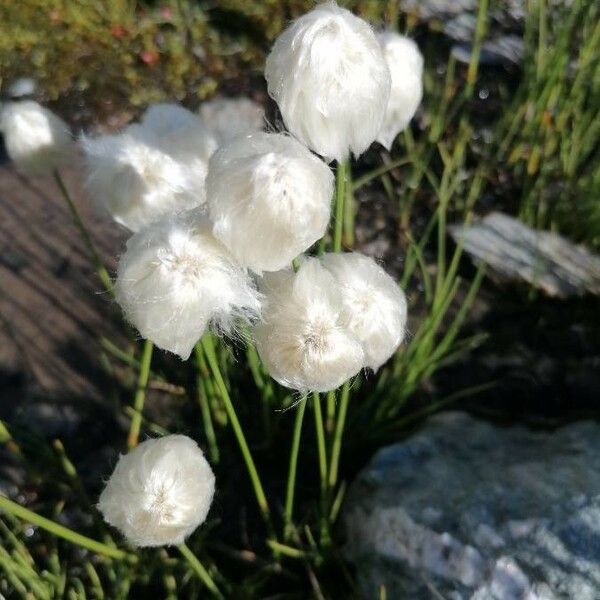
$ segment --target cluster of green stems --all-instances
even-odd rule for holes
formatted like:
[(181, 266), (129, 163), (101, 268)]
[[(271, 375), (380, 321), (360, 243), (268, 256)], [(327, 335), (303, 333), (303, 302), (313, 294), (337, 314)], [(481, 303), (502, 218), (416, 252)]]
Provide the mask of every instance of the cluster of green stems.
[[(321, 544), (325, 546), (330, 542), (330, 528), (337, 514), (340, 498), (336, 496), (342, 440), (350, 394), (349, 384), (345, 383), (340, 390), (338, 406), (335, 390), (326, 395), (326, 411), (324, 420), (321, 394), (304, 395), (297, 404), (290, 453), (284, 506), (282, 540), (278, 538), (272, 514), (262, 482), (222, 373), (214, 340), (210, 334), (206, 334), (197, 344), (194, 354), (198, 371), (199, 398), (210, 457), (218, 461), (219, 453), (213, 422), (212, 410), (205, 392), (209, 390), (218, 397), (235, 437), (244, 461), (257, 503), (269, 535), (268, 544), (277, 560), (281, 554), (299, 556), (298, 551), (287, 544), (298, 536), (294, 522), (294, 508), (296, 493), (296, 483), (304, 417), (308, 402), (312, 405), (316, 435), (321, 504), (320, 534)], [(134, 553), (117, 548), (108, 535), (108, 544), (87, 537), (19, 505), (6, 497), (0, 496), (0, 509), (81, 547), (110, 559), (126, 561), (135, 564), (138, 559)], [(342, 249), (342, 241), (349, 247), (353, 242), (353, 228), (354, 206), (348, 163), (339, 163), (336, 173), (336, 187), (331, 250), (339, 253)], [(137, 446), (142, 425), (144, 403), (151, 372), (153, 344), (149, 339), (143, 342), (126, 446), (131, 449)], [(101, 282), (109, 295), (114, 296), (113, 281), (108, 273), (59, 172), (55, 170), (54, 177)], [(184, 543), (178, 549), (193, 571), (215, 598), (223, 596), (208, 571)], [(249, 365), (258, 384), (262, 378), (260, 360), (253, 346), (249, 342), (248, 353)], [(15, 452), (20, 451), (2, 423), (3, 441), (13, 445)], [(326, 248), (324, 239), (318, 249), (322, 252)]]

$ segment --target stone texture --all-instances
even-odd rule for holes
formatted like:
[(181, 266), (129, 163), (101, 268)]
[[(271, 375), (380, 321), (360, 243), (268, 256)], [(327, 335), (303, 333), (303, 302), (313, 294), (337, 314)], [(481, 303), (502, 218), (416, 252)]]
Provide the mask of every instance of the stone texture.
[(456, 241), (462, 243), (466, 252), (477, 261), (485, 261), (491, 271), (504, 279), (524, 281), (540, 289), (550, 296), (565, 298), (589, 293), (600, 295), (600, 256), (596, 255), (553, 232), (534, 230), (519, 221), (503, 213), (494, 212), (470, 226), (455, 226), (450, 228), (450, 233)]
[(576, 422), (553, 431), (534, 431), (521, 427), (502, 428), (461, 413), (445, 413), (429, 420), (420, 432), (405, 441), (380, 450), (352, 485), (342, 518), (347, 539), (345, 554), (356, 565), (361, 588), (366, 598), (379, 598), (383, 585), (389, 599), (549, 600), (554, 599), (597, 600), (600, 596), (600, 425), (590, 421)]

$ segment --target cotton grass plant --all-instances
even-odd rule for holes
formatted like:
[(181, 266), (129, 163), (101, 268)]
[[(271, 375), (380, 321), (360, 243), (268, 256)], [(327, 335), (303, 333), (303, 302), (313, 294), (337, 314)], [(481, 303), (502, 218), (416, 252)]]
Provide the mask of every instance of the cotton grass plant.
[[(332, 532), (345, 489), (338, 481), (348, 413), (354, 396), (367, 379), (375, 382), (375, 392), (408, 372), (411, 381), (419, 379), (398, 351), (406, 340), (408, 305), (403, 287), (373, 259), (352, 250), (351, 238), (342, 238), (353, 222), (353, 192), (369, 180), (351, 181), (349, 158), (361, 156), (376, 140), (389, 149), (400, 132), (406, 129), (421, 102), (423, 60), (414, 42), (390, 32), (377, 34), (369, 24), (329, 1), (294, 21), (277, 39), (267, 59), (265, 73), (269, 92), (278, 105), (287, 131), (259, 131), (265, 126), (263, 110), (245, 99), (207, 102), (196, 115), (175, 104), (156, 104), (120, 132), (80, 138), (89, 197), (131, 233), (113, 281), (107, 275), (58, 173), (54, 159), (71, 143), (62, 122), (40, 107), (48, 131), (58, 130), (56, 148), (47, 148), (27, 132), (28, 140), (43, 147), (48, 165), (69, 201), (106, 288), (113, 294), (124, 318), (143, 340), (134, 399), (126, 453), (120, 458), (96, 505), (104, 519), (124, 536), (106, 528), (103, 543), (85, 537), (0, 497), (0, 507), (86, 549), (133, 566), (138, 559), (133, 547), (175, 545), (209, 593), (221, 598), (226, 581), (213, 565), (204, 566), (183, 541), (197, 529), (202, 533), (207, 516), (218, 512), (220, 485), (212, 470), (222, 456), (220, 429), (231, 427), (263, 521), (273, 562), (279, 566), (284, 557), (311, 563), (315, 555), (330, 548)], [(154, 346), (185, 361), (192, 357), (208, 450), (209, 462), (193, 440), (181, 435), (154, 436), (163, 429), (144, 418), (145, 397), (156, 358)], [(278, 480), (280, 500), (265, 485), (238, 411), (242, 405), (256, 403), (259, 395), (267, 426), (273, 414), (292, 423), (291, 435), (279, 440), (278, 453), (285, 455), (286, 471)], [(318, 533), (298, 526), (297, 480), (302, 451), (311, 441), (304, 420), (308, 406), (313, 412), (319, 493), (317, 515)], [(416, 333), (427, 339), (430, 355), (437, 352), (434, 335), (457, 289), (453, 288), (458, 258), (436, 284), (430, 328)], [(380, 406), (361, 405), (362, 415), (394, 421), (397, 415), (383, 399)], [(236, 394), (236, 373), (248, 368), (258, 389)], [(446, 201), (462, 155), (437, 184)], [(26, 146), (18, 137), (7, 148), (17, 166)], [(406, 262), (412, 271), (420, 264), (422, 249), (412, 245)], [(411, 341), (406, 352), (419, 365), (428, 360)], [(7, 138), (15, 134), (11, 112), (1, 122)], [(445, 208), (437, 213), (433, 226), (443, 223)], [(154, 435), (140, 442), (141, 431)], [(216, 490), (216, 506), (209, 512)], [(226, 358), (236, 352), (236, 363)], [(3, 441), (13, 441), (7, 430)]]

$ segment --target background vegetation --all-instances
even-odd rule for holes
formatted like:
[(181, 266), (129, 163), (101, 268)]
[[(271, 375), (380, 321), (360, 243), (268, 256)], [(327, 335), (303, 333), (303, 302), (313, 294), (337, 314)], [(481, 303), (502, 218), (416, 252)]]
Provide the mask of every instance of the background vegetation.
[[(493, 385), (493, 381), (458, 387), (436, 385), (441, 370), (487, 340), (485, 329), (461, 329), (472, 310), (485, 273), (463, 260), (461, 248), (448, 242), (447, 223), (467, 221), (494, 208), (504, 210), (539, 228), (554, 229), (596, 248), (600, 245), (600, 60), (600, 5), (592, 0), (575, 0), (567, 5), (528, 0), (520, 32), (524, 45), (522, 65), (480, 66), (482, 44), (489, 32), (501, 27), (497, 14), (505, 4), (479, 0), (472, 13), (476, 20), (467, 63), (458, 61), (435, 18), (426, 21), (394, 0), (342, 2), (377, 25), (395, 27), (416, 37), (424, 53), (426, 66), (424, 104), (411, 130), (401, 135), (391, 153), (372, 148), (354, 168), (352, 189), (348, 191), (344, 245), (362, 247), (375, 237), (386, 240), (385, 259), (409, 295), (412, 336), (377, 378), (358, 378), (350, 388), (342, 453), (338, 466), (339, 436), (335, 433), (344, 399), (331, 394), (317, 404), (314, 398), (301, 404), (264, 374), (252, 348), (217, 346), (215, 355), (199, 349), (195, 360), (184, 366), (161, 354), (149, 378), (172, 392), (169, 416), (160, 422), (144, 417), (144, 433), (191, 432), (208, 454), (217, 472), (218, 496), (208, 522), (190, 539), (189, 546), (228, 598), (341, 598), (355, 595), (352, 573), (342, 559), (339, 517), (347, 482), (378, 446), (405, 435), (423, 416)], [(266, 101), (262, 73), (265, 52), (286, 22), (314, 4), (308, 0), (224, 0), (220, 2), (181, 0), (149, 4), (130, 1), (0, 0), (0, 75), (5, 83), (23, 74), (37, 79), (45, 100), (80, 128), (130, 117), (150, 102), (172, 98), (192, 107), (215, 93), (247, 94)], [(205, 598), (205, 587), (190, 564), (175, 550), (147, 550), (113, 559), (65, 541), (33, 515), (3, 512), (0, 521), (0, 592), (10, 598)], [(18, 500), (30, 509), (115, 548), (118, 536), (104, 526), (93, 508), (101, 482), (85, 473), (85, 440), (47, 442), (25, 427), (14, 431), (2, 425), (0, 439), (18, 460), (27, 465), (30, 487)], [(227, 388), (249, 440), (270, 506), (269, 519), (257, 505), (223, 405)], [(122, 348), (104, 338), (102, 363), (109, 372), (124, 365), (129, 368), (115, 409), (128, 415), (142, 356), (138, 343)], [(303, 423), (294, 519), (285, 519), (289, 450), (300, 409), (315, 415)], [(115, 437), (115, 446), (124, 449), (126, 430)], [(225, 380), (216, 377), (211, 360), (218, 362)], [(382, 205), (383, 227), (373, 217)], [(318, 435), (321, 418), (325, 444)]]

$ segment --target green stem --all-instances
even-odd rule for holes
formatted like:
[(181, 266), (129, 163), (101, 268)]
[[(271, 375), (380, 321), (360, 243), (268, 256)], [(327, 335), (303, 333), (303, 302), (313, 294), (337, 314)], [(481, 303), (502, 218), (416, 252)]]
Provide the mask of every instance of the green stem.
[(545, 0), (538, 0), (539, 20), (538, 45), (536, 59), (536, 70), (537, 78), (540, 79), (544, 68), (546, 47), (547, 29), (546, 9)]
[(213, 463), (219, 463), (219, 450), (210, 409), (207, 391), (204, 385), (202, 355), (202, 348), (200, 344), (196, 344), (194, 351), (198, 369), (197, 378), (197, 388), (198, 400), (201, 410), (205, 433), (208, 442), (210, 458)]
[(465, 96), (468, 100), (472, 96), (476, 81), (482, 44), (487, 29), (486, 25), (489, 0), (480, 0), (478, 10), (474, 40), (469, 64), (467, 74), (467, 84), (465, 90)]
[(343, 244), (345, 248), (351, 249), (354, 245), (354, 233), (355, 211), (355, 202), (352, 184), (352, 174), (350, 164), (346, 162), (346, 178), (344, 184), (344, 200), (343, 235)]
[(16, 455), (22, 457), (21, 449), (20, 448), (13, 438), (4, 421), (0, 420), (0, 443), (5, 444), (7, 449)]
[(350, 387), (348, 381), (342, 385), (340, 403), (337, 417), (336, 426), (331, 452), (331, 457), (329, 473), (329, 488), (333, 490), (337, 482), (337, 480), (343, 435), (350, 395)]
[(211, 593), (218, 598), (224, 598), (208, 572), (202, 564), (185, 543), (181, 543), (177, 548), (187, 561), (190, 566)]
[(112, 295), (114, 295), (114, 288), (112, 280), (108, 272), (104, 266), (83, 222), (71, 197), (58, 170), (56, 168), (53, 173), (56, 182), (66, 202), (74, 222), (91, 257), (99, 277), (106, 290)]
[(335, 390), (327, 392), (326, 409), (326, 420), (325, 425), (326, 431), (328, 435), (332, 433), (334, 426), (335, 417), (336, 409), (336, 394)]
[[(79, 496), (81, 501), (84, 506), (93, 506), (93, 503), (87, 493), (75, 466), (68, 456), (63, 444), (60, 439), (55, 439), (52, 444), (62, 468), (69, 479), (71, 484)], [(95, 524), (106, 532), (106, 525), (97, 511), (93, 511), (92, 517)], [(109, 534), (105, 533), (103, 537), (105, 542), (112, 547), (117, 547)]]
[(300, 402), (296, 414), (290, 456), (284, 515), (284, 540), (286, 541), (291, 537), (292, 531), (292, 521), (297, 471), (297, 467), (301, 434), (304, 416), (306, 408), (307, 398), (305, 395)]
[(201, 343), (213, 376), (218, 388), (235, 436), (241, 451), (252, 483), (259, 508), (266, 523), (270, 526), (270, 512), (267, 500), (253, 459), (241, 426), (220, 370), (212, 337), (208, 334), (202, 338)]
[(104, 544), (75, 532), (53, 521), (41, 516), (34, 512), (29, 510), (10, 500), (4, 496), (0, 495), (0, 509), (25, 521), (38, 526), (55, 535), (98, 554), (104, 555), (119, 560), (127, 560), (131, 562), (137, 562), (137, 557), (124, 551)]
[(134, 412), (132, 418), (127, 443), (129, 449), (133, 448), (137, 445), (142, 421), (142, 415), (145, 399), (145, 395), (149, 377), (151, 361), (153, 352), (153, 343), (149, 340), (145, 340), (140, 364), (140, 368), (134, 400), (133, 407)]
[(333, 242), (333, 252), (340, 252), (342, 248), (342, 241), (344, 218), (345, 190), (345, 185), (347, 174), (347, 162), (342, 162), (337, 164), (336, 175), (336, 188), (334, 233)]
[(320, 401), (320, 397), (318, 393), (313, 393), (313, 405), (315, 421), (315, 429), (317, 441), (319, 465), (321, 499), (322, 507), (321, 537), (323, 542), (327, 542), (329, 537), (326, 516), (326, 508), (328, 488), (327, 487), (327, 455), (325, 441), (325, 436)]
[(399, 167), (410, 163), (412, 161), (408, 158), (403, 158), (398, 160), (385, 164), (354, 180), (351, 186), (352, 191), (356, 191), (371, 181)]
[(272, 540), (267, 541), (268, 546), (272, 548), (276, 552), (283, 555), (296, 559), (302, 559), (306, 560), (307, 556), (306, 552)]

